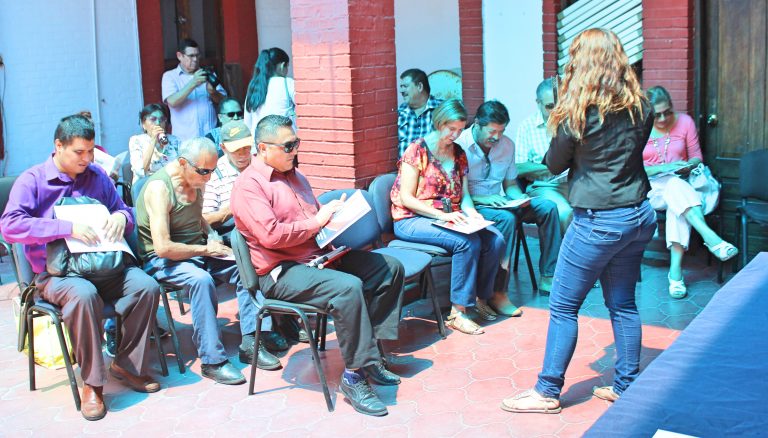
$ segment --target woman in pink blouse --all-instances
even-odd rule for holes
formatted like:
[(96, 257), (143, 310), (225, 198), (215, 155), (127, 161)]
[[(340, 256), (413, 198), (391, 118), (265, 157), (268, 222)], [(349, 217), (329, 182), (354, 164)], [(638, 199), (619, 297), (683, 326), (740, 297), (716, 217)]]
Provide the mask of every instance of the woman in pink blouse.
[(657, 210), (666, 210), (666, 243), (670, 251), (669, 292), (673, 298), (684, 298), (687, 292), (681, 268), (683, 254), (688, 248), (691, 226), (702, 236), (706, 246), (715, 256), (724, 261), (733, 257), (739, 252), (733, 245), (725, 241), (709, 227), (704, 219), (701, 196), (686, 180), (690, 171), (701, 163), (703, 158), (694, 121), (688, 114), (674, 112), (671, 98), (667, 90), (660, 86), (654, 86), (646, 92), (655, 114), (655, 122), (649, 139), (643, 151), (644, 165), (650, 181), (652, 189), (648, 196), (652, 207)]

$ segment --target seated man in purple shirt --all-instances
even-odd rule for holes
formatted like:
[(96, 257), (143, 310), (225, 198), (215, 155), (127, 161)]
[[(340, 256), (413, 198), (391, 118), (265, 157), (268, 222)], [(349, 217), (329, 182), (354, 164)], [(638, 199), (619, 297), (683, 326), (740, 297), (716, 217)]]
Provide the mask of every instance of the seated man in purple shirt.
[(122, 317), (122, 340), (108, 372), (137, 392), (157, 392), (160, 388), (160, 384), (148, 375), (149, 337), (158, 304), (159, 288), (158, 283), (135, 265), (126, 265), (122, 274), (110, 279), (92, 282), (80, 277), (56, 277), (46, 273), (46, 244), (58, 239), (71, 237), (93, 245), (101, 240), (95, 229), (85, 224), (55, 219), (53, 206), (60, 198), (86, 196), (93, 198), (105, 205), (111, 214), (104, 227), (104, 235), (107, 240), (113, 241), (131, 233), (134, 227), (134, 219), (131, 211), (118, 196), (114, 184), (102, 169), (92, 164), (95, 133), (93, 123), (81, 114), (62, 118), (55, 132), (55, 153), (44, 162), (29, 169), (20, 175), (12, 188), (6, 209), (0, 220), (0, 230), (7, 241), (24, 244), (24, 252), (36, 275), (36, 284), (41, 297), (51, 303), (61, 307), (64, 323), (69, 331), (76, 360), (80, 365), (83, 384), (81, 413), (88, 420), (99, 420), (107, 414), (101, 389), (108, 379), (101, 348), (101, 331), (104, 303), (108, 301), (113, 303), (117, 313)]

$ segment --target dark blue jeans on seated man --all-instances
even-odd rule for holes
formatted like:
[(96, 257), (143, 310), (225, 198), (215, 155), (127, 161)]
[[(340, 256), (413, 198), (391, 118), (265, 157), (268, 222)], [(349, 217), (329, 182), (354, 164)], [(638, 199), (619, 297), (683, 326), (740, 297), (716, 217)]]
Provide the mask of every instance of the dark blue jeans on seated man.
[[(193, 329), (193, 340), (202, 364), (219, 364), (229, 359), (221, 340), (217, 317), (218, 301), (215, 278), (220, 281), (235, 285), (238, 303), (241, 335), (255, 333), (256, 318), (259, 308), (252, 301), (249, 293), (241, 284), (237, 267), (234, 261), (223, 260), (207, 257), (195, 257), (182, 261), (174, 261), (164, 258), (152, 257), (144, 264), (144, 270), (158, 281), (185, 288), (189, 295)], [(267, 331), (271, 330), (271, 318), (265, 318), (262, 324), (262, 330)], [(258, 293), (256, 299), (259, 303), (263, 302), (263, 295)]]
[(646, 200), (636, 206), (606, 210), (594, 210), (574, 208), (574, 218), (564, 237), (558, 259), (550, 301), (550, 319), (543, 367), (534, 390), (546, 397), (559, 398), (564, 382), (565, 371), (573, 355), (577, 341), (578, 329), (577, 315), (583, 302), (596, 280), (600, 279), (605, 303), (609, 310), (615, 341), (617, 357), (613, 389), (619, 395), (638, 377), (641, 342), (641, 323), (635, 300), (635, 287), (639, 277), (641, 260), (646, 245), (652, 238), (656, 228), (656, 214)]
[(396, 237), (409, 241), (437, 246), (445, 249), (452, 254), (451, 277), (451, 302), (456, 305), (474, 307), (478, 298), (487, 300), (493, 295), (495, 279), (505, 247), (505, 240), (499, 231), (492, 226), (471, 234), (464, 234), (433, 225), (434, 219), (417, 216), (400, 220), (394, 223), (394, 229)]

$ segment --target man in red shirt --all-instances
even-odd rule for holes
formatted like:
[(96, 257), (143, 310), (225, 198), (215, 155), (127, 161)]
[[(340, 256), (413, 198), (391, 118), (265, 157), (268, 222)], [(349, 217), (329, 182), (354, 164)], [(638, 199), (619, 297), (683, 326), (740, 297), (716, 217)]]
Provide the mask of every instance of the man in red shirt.
[(400, 313), (400, 296), (403, 285), (404, 268), (398, 261), (385, 255), (353, 250), (340, 259), (328, 269), (311, 268), (305, 264), (322, 253), (314, 237), (343, 203), (337, 200), (320, 207), (307, 180), (293, 165), (300, 142), (294, 131), (291, 119), (283, 116), (271, 115), (262, 119), (255, 128), (258, 154), (235, 182), (230, 204), (237, 228), (242, 232), (248, 244), (252, 261), (259, 277), (259, 288), (266, 297), (317, 306), (326, 309), (333, 319), (345, 367), (339, 388), (358, 412), (376, 416), (387, 415), (387, 409), (369, 385), (366, 377), (381, 385), (398, 385), (400, 378), (383, 367), (376, 339), (396, 339)]

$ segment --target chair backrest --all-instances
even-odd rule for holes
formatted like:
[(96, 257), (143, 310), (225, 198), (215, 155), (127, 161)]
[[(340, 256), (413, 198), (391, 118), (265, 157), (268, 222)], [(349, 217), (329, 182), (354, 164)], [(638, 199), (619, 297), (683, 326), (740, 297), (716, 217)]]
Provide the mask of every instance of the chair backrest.
[(393, 173), (381, 175), (375, 178), (369, 186), (369, 191), (373, 199), (373, 205), (376, 212), (380, 230), (385, 233), (393, 233), (393, 223), (391, 215), (391, 202), (390, 193), (395, 181), (397, 175)]
[(4, 213), (9, 198), (10, 192), (14, 183), (18, 176), (6, 176), (0, 178), (0, 214)]
[(240, 231), (236, 228), (232, 230), (230, 237), (232, 247), (242, 286), (253, 293), (258, 289), (258, 278), (251, 260), (249, 249), (245, 240)]
[(16, 270), (16, 275), (20, 292), (23, 291), (28, 285), (32, 283), (35, 274), (34, 273), (31, 266), (24, 253), (24, 248), (22, 244), (18, 243), (14, 243), (12, 247), (13, 250), (11, 256), (13, 258)]
[(741, 156), (739, 168), (740, 179), (739, 177), (740, 196), (743, 198), (756, 198), (763, 201), (768, 201), (768, 164), (768, 149), (764, 149), (749, 152)]
[(118, 174), (120, 180), (131, 186), (133, 179), (133, 174), (130, 160), (129, 151), (123, 151), (114, 158), (120, 163)]
[(137, 180), (131, 187), (131, 196), (134, 206), (136, 206), (139, 195), (143, 187), (147, 181), (149, 177), (142, 177)]
[[(364, 190), (361, 190), (362, 195), (371, 207), (371, 210), (332, 241), (335, 246), (345, 245), (353, 249), (361, 249), (371, 245), (376, 245), (380, 239), (381, 235), (376, 211), (373, 199), (370, 193)], [(333, 200), (340, 199), (343, 194), (346, 194), (348, 198), (358, 190), (356, 189), (341, 189), (323, 193), (318, 198), (321, 204), (326, 204)]]

